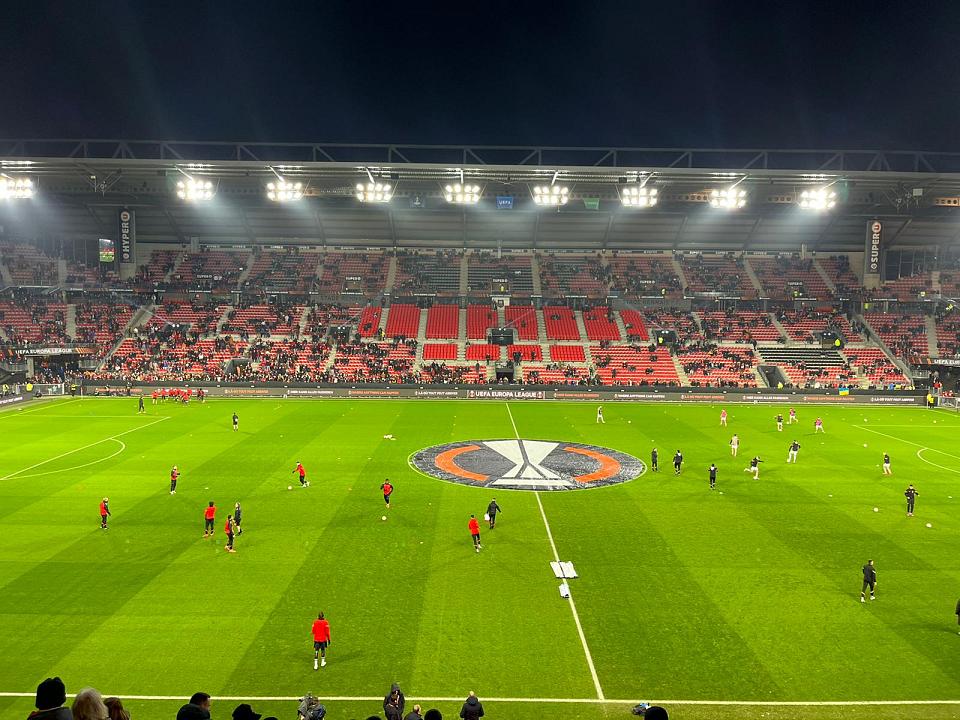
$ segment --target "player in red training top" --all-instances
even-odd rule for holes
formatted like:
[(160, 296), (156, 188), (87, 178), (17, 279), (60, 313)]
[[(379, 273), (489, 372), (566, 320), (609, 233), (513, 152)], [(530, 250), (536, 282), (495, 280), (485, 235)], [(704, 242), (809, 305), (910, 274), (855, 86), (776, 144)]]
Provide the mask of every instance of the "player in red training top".
[(720, 425), (725, 427), (726, 425), (727, 427), (727, 411), (723, 408), (720, 415)]
[(209, 501), (208, 506), (205, 508), (204, 513), (205, 525), (204, 538), (211, 537), (214, 535), (214, 525), (216, 510), (215, 505), (213, 501)]
[(295, 468), (292, 472), (298, 473), (300, 483), (301, 487), (309, 487), (310, 483), (306, 479), (306, 472), (304, 467), (300, 461), (298, 461)]
[(384, 483), (380, 487), (383, 493), (383, 498), (387, 509), (390, 509), (390, 501), (392, 493), (394, 489), (393, 485), (390, 483), (389, 479), (385, 479)]
[(815, 420), (815, 433), (820, 432), (826, 433), (823, 426), (823, 422), (821, 418), (817, 417)]
[(170, 495), (177, 495), (177, 482), (180, 478), (180, 470), (175, 464), (170, 471)]
[(101, 519), (101, 529), (107, 529), (107, 519), (111, 514), (108, 503), (109, 503), (109, 499), (106, 497), (104, 497), (101, 502), (99, 507)]
[(325, 618), (323, 612), (320, 612), (317, 619), (312, 623), (312, 633), (314, 641), (315, 656), (314, 663), (314, 670), (318, 670), (318, 658), (319, 660), (319, 666), (326, 666), (325, 654), (326, 648), (331, 642), (331, 635), (329, 623)]
[(233, 516), (228, 513), (226, 522), (224, 527), (224, 531), (227, 537), (227, 542), (225, 548), (226, 552), (235, 552), (234, 545), (234, 535)]
[(475, 516), (471, 514), (468, 525), (472, 538), (476, 552), (478, 553), (482, 547), (480, 543), (480, 529), (479, 524)]

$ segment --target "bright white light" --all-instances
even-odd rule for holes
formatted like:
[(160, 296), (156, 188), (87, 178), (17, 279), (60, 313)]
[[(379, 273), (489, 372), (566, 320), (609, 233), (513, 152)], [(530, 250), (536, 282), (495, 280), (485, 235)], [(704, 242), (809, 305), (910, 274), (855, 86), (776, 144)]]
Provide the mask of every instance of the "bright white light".
[(358, 183), (356, 187), (356, 198), (362, 202), (388, 203), (392, 197), (391, 185), (377, 182), (370, 182), (365, 185)]
[(834, 208), (836, 204), (836, 193), (828, 188), (818, 188), (811, 190), (805, 190), (801, 192), (799, 206), (803, 209), (816, 210), (820, 211)]
[(541, 205), (557, 206), (567, 204), (569, 197), (569, 192), (568, 187), (554, 186), (535, 186), (533, 189), (533, 198), (536, 204)]
[(628, 207), (635, 207), (642, 208), (655, 206), (658, 201), (658, 190), (655, 188), (649, 188), (638, 186), (626, 186), (621, 189), (621, 201), (623, 206)]
[(202, 202), (211, 200), (214, 195), (214, 186), (212, 181), (188, 177), (188, 179), (177, 181), (177, 197), (182, 200), (189, 202)]
[(445, 200), (449, 203), (457, 204), (470, 205), (479, 203), (481, 190), (479, 185), (464, 184), (456, 183), (457, 184), (445, 186), (444, 191)]
[(746, 190), (735, 187), (725, 188), (719, 190), (715, 189), (711, 191), (710, 203), (712, 207), (731, 210), (745, 208), (747, 195)]
[(0, 200), (6, 200), (27, 199), (32, 198), (35, 193), (34, 185), (32, 180), (28, 178), (18, 177), (0, 177)]
[(301, 182), (291, 182), (281, 179), (276, 182), (271, 182), (267, 184), (267, 196), (269, 200), (276, 202), (287, 202), (300, 200), (303, 196), (303, 186)]

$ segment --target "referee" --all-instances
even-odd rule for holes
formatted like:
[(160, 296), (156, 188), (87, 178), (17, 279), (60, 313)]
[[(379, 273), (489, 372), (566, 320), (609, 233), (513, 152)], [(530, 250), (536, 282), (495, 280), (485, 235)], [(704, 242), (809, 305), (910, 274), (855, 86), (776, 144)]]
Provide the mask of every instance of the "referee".
[(863, 577), (863, 582), (861, 592), (861, 603), (865, 603), (865, 591), (869, 585), (870, 590), (870, 601), (875, 600), (875, 587), (877, 583), (877, 575), (872, 558), (862, 569)]

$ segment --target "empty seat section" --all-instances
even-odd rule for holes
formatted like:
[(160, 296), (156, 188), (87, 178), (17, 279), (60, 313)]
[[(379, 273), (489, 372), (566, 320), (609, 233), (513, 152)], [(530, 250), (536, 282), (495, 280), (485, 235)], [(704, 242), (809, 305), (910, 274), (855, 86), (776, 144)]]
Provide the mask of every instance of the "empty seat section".
[(539, 337), (539, 326), (536, 309), (532, 306), (509, 305), (504, 308), (505, 317), (507, 326), (515, 329), (517, 337), (521, 340), (537, 340)]
[(580, 334), (573, 311), (565, 306), (544, 306), (543, 311), (544, 319), (547, 338), (553, 340), (581, 340)]
[(551, 345), (549, 348), (549, 355), (552, 362), (585, 362), (585, 352), (583, 346), (577, 345)]
[(457, 360), (457, 345), (454, 343), (425, 343), (423, 347), (423, 361), (432, 361), (437, 360), (442, 361), (453, 360)]
[(385, 333), (387, 337), (400, 337), (415, 338), (418, 334), (421, 310), (414, 305), (404, 304), (392, 304), (388, 311)]
[(440, 339), (457, 338), (459, 330), (459, 309), (455, 304), (432, 305), (428, 310), (427, 316), (426, 337), (430, 339)]
[(498, 316), (496, 310), (493, 306), (472, 304), (467, 307), (467, 338), (471, 340), (483, 340), (487, 339), (487, 331), (491, 328), (497, 327), (498, 323)]

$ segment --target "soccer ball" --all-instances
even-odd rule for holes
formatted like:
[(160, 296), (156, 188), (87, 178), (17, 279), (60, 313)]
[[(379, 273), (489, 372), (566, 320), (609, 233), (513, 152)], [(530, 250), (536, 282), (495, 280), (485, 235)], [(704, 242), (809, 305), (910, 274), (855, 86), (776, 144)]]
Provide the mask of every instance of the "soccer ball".
[(290, 485), (288, 485), (288, 490), (292, 490), (292, 486)]
[(632, 424), (632, 420), (628, 420), (628, 424)]
[(879, 512), (879, 508), (878, 507), (874, 507), (873, 510), (875, 512)]
[(932, 523), (926, 523), (926, 527), (928, 528), (932, 528)]
[(382, 516), (381, 519), (382, 521), (386, 521), (387, 520), (387, 516), (383, 515), (385, 516)]
[(864, 442), (863, 447), (867, 448), (865, 447), (868, 447), (867, 443), (865, 443)]

